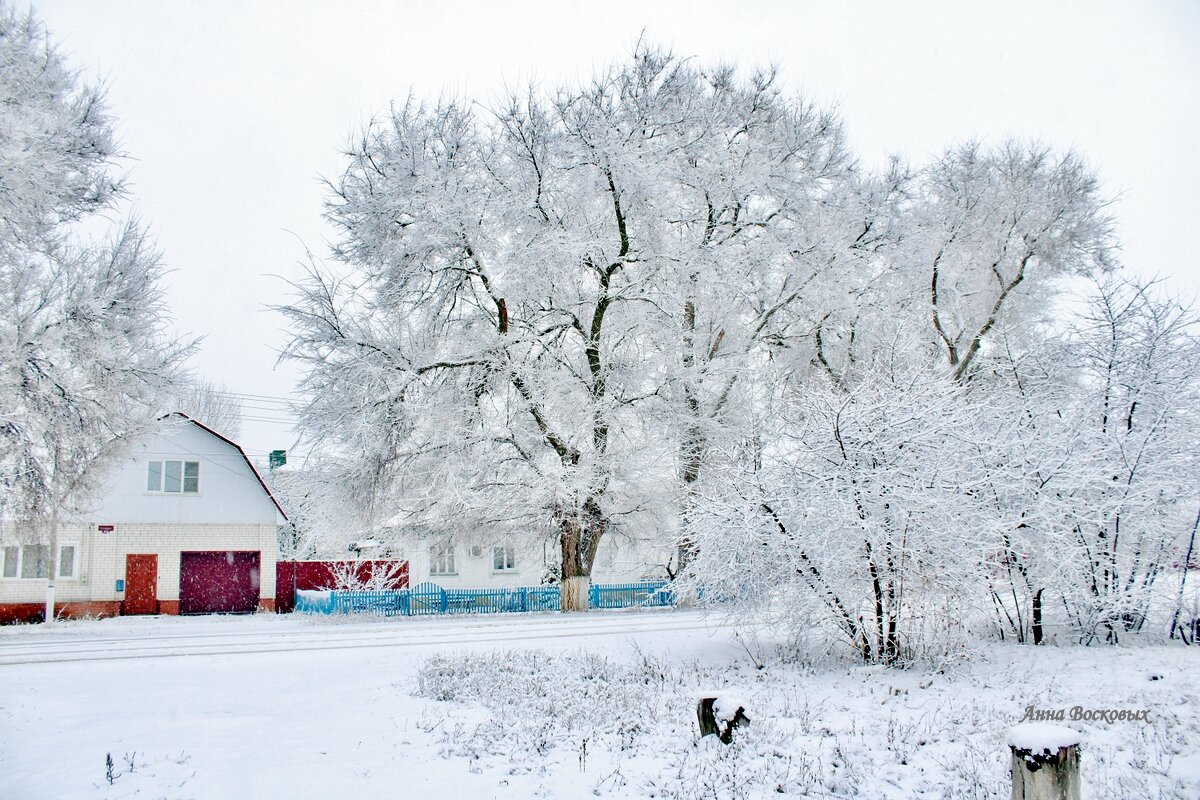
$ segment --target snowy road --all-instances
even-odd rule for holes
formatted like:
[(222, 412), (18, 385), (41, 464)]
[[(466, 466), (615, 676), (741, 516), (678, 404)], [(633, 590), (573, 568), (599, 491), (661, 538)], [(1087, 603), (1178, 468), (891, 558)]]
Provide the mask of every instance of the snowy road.
[[(40, 630), (27, 636), (9, 635), (0, 638), (0, 667), (102, 661), (377, 648), (456, 648), (489, 643), (520, 645), (545, 640), (617, 636), (638, 639), (664, 632), (711, 633), (725, 624), (694, 611), (656, 611), (599, 613), (566, 617), (547, 615), (408, 619), (330, 624), (339, 620), (282, 619), (283, 630), (271, 630), (269, 625), (252, 624), (262, 619), (247, 618), (251, 625), (229, 618), (179, 621), (199, 628), (196, 632), (183, 632), (172, 620), (118, 621), (111, 625), (125, 624), (116, 633), (102, 635), (69, 631), (62, 634)], [(224, 624), (229, 630), (213, 630)]]
[[(165, 798), (172, 800), (222, 800), (233, 797), (328, 800), (339, 797), (439, 800), (464, 796), (522, 798), (536, 794), (540, 779), (533, 775), (504, 777), (464, 771), (461, 761), (441, 756), (438, 734), (427, 731), (448, 710), (414, 694), (419, 666), (435, 653), (534, 651), (549, 653), (585, 650), (620, 660), (648, 652), (691, 660), (726, 662), (742, 653), (729, 628), (699, 612), (664, 610), (406, 619), (282, 616), (129, 618), (0, 628), (0, 796), (3, 800)], [(108, 757), (116, 763), (110, 783)]]

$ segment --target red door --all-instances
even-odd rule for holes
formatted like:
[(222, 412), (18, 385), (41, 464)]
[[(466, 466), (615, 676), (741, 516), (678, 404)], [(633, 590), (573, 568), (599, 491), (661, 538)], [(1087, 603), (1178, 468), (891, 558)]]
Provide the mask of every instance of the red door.
[(257, 610), (260, 584), (260, 553), (256, 551), (216, 551), (212, 552), (182, 552), (180, 563), (180, 614), (213, 613), (249, 613)]
[(122, 605), (122, 614), (130, 615), (145, 614), (154, 614), (158, 612), (157, 597), (157, 554), (127, 554), (126, 559), (125, 588), (125, 598)]

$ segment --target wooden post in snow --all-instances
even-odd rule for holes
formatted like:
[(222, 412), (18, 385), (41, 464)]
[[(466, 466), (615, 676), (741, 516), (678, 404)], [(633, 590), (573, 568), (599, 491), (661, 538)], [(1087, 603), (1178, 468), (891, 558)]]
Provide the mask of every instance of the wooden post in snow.
[(1012, 800), (1081, 800), (1080, 762), (1078, 748), (1081, 737), (1077, 731), (1051, 724), (1034, 722), (1017, 725), (1009, 731), (1008, 742), (1012, 758)]
[(731, 695), (715, 694), (702, 696), (697, 708), (697, 712), (701, 736), (716, 735), (723, 744), (732, 743), (733, 731), (740, 727), (749, 726), (750, 720), (745, 713), (745, 705), (741, 700)]

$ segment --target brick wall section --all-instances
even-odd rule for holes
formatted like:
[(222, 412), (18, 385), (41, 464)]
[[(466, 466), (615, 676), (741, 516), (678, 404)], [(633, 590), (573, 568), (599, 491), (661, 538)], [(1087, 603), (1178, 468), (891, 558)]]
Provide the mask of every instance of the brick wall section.
[[(55, 617), (76, 619), (88, 617), (97, 618), (117, 616), (120, 611), (120, 604), (116, 602), (74, 602), (70, 603), (55, 603)], [(41, 622), (44, 614), (44, 602), (42, 603), (22, 603), (0, 604), (0, 625)]]

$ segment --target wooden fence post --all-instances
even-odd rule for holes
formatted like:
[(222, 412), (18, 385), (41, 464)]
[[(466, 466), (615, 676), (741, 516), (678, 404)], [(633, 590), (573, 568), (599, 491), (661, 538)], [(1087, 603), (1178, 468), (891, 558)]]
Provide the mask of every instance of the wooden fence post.
[(745, 705), (741, 700), (730, 695), (715, 694), (701, 697), (697, 710), (701, 736), (717, 735), (722, 743), (728, 744), (732, 743), (733, 731), (740, 727), (749, 726), (750, 720), (745, 713)]
[(1012, 800), (1081, 800), (1080, 762), (1078, 748), (1081, 738), (1079, 733), (1070, 729), (1045, 723), (1026, 723), (1013, 727), (1007, 737), (1012, 759)]

